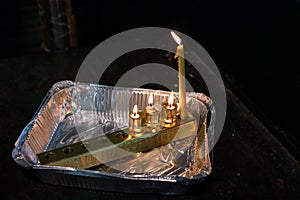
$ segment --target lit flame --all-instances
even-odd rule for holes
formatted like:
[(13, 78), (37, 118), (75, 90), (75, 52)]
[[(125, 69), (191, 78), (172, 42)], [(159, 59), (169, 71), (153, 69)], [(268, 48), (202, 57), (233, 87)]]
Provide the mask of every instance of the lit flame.
[(148, 100), (148, 105), (151, 106), (153, 105), (153, 94), (151, 93)]
[(173, 38), (179, 46), (180, 44), (181, 46), (182, 39), (176, 34), (172, 31), (171, 30), (171, 34)]
[(137, 105), (134, 105), (133, 109), (133, 113), (134, 117), (138, 112), (138, 108)]
[(168, 105), (171, 106), (173, 105), (174, 99), (173, 91), (172, 91), (168, 100)]

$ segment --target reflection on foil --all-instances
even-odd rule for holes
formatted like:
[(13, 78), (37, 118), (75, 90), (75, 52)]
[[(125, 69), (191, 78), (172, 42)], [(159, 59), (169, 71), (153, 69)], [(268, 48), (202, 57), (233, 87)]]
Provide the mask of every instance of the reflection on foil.
[[(200, 182), (211, 173), (211, 161), (208, 147), (213, 144), (215, 112), (211, 100), (201, 93), (187, 93), (187, 110), (194, 118), (198, 125), (195, 135), (181, 139), (148, 151), (113, 160), (108, 163), (96, 166), (87, 170), (79, 170), (69, 167), (47, 166), (39, 165), (36, 158), (36, 154), (53, 149), (104, 135), (128, 127), (128, 115), (133, 103), (137, 103), (140, 109), (144, 109), (150, 93), (156, 93), (155, 102), (160, 103), (166, 100), (168, 92), (129, 88), (121, 88), (81, 83), (76, 83), (69, 81), (64, 81), (58, 83), (49, 91), (37, 113), (23, 131), (18, 140), (12, 155), (16, 162), (24, 167), (36, 170), (38, 177), (45, 182), (62, 185), (127, 192), (129, 187), (125, 184), (132, 184), (127, 180), (147, 180), (137, 187), (148, 187), (166, 194), (171, 186), (178, 189), (172, 193), (182, 193), (190, 183)], [(110, 180), (121, 181), (125, 188), (115, 188), (109, 184)], [(165, 187), (160, 184), (167, 183), (181, 183), (180, 187), (169, 185)], [(157, 186), (152, 181), (161, 183)]]
[[(108, 120), (101, 118), (93, 112), (87, 111), (81, 111), (74, 114), (68, 114), (59, 124), (53, 135), (52, 139), (47, 146), (45, 150), (49, 150), (57, 148), (78, 142), (97, 137), (104, 135), (108, 133), (114, 132), (124, 127), (118, 125), (115, 121)], [(77, 123), (75, 127), (75, 119)], [(127, 126), (125, 123), (124, 128)]]

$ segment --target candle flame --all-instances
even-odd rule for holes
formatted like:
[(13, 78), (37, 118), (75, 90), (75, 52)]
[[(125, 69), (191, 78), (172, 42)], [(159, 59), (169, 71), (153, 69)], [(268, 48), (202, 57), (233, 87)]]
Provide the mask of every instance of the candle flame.
[(148, 105), (151, 106), (153, 105), (153, 94), (151, 93), (148, 100)]
[(136, 115), (138, 113), (138, 109), (137, 105), (134, 105), (133, 110), (133, 115)]
[(182, 39), (176, 34), (174, 33), (176, 32), (171, 31), (171, 34), (173, 38), (179, 46), (180, 44), (181, 46)]
[(168, 105), (171, 106), (173, 105), (174, 99), (173, 91), (172, 91), (168, 100)]

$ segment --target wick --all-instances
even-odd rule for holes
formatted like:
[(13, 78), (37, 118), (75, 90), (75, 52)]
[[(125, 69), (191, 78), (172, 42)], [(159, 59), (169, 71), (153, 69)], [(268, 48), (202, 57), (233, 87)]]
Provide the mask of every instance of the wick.
[(172, 110), (170, 110), (171, 119), (171, 123), (173, 123), (173, 117)]
[(132, 121), (132, 135), (134, 135), (134, 127), (135, 127), (134, 123), (135, 119), (132, 119), (133, 123)]

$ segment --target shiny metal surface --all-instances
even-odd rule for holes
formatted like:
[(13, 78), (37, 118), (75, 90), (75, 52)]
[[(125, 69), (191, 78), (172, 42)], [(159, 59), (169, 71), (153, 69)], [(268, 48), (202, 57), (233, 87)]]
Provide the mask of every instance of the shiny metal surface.
[(210, 99), (201, 93), (187, 93), (187, 111), (197, 120), (197, 128), (194, 135), (170, 143), (153, 149), (149, 151), (135, 154), (122, 159), (118, 159), (87, 170), (61, 166), (39, 165), (36, 155), (46, 151), (94, 138), (128, 127), (128, 115), (134, 104), (138, 104), (139, 108), (144, 109), (150, 93), (155, 93), (155, 101), (159, 104), (167, 99), (169, 92), (129, 88), (115, 88), (107, 86), (62, 81), (54, 85), (47, 94), (34, 117), (24, 129), (15, 145), (12, 155), (15, 161), (23, 167), (31, 170), (44, 182), (54, 184), (93, 189), (125, 192), (144, 193), (177, 194), (184, 193), (190, 186), (202, 182), (212, 171), (211, 155), (208, 151), (208, 146), (212, 145), (214, 136), (213, 128), (215, 112)]

